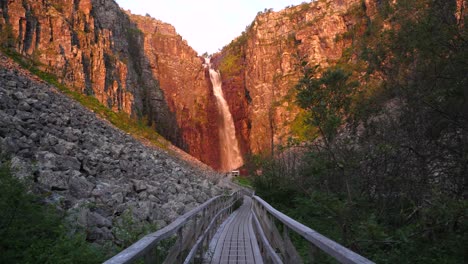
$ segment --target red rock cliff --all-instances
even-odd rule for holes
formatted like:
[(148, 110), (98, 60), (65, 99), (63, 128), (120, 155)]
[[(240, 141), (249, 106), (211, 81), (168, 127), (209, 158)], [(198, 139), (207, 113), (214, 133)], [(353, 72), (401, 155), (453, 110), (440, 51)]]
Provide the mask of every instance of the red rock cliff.
[(236, 127), (244, 153), (250, 151), (255, 154), (262, 153), (271, 154), (272, 147), (287, 143), (288, 138), (297, 136), (293, 128), (298, 120), (299, 109), (294, 102), (294, 87), (301, 75), (299, 64), (304, 61), (312, 65), (319, 65), (326, 67), (341, 58), (345, 49), (350, 45), (350, 41), (343, 40), (338, 37), (349, 30), (355, 24), (348, 12), (362, 2), (355, 0), (322, 0), (310, 3), (306, 3), (277, 12), (268, 11), (257, 15), (255, 20), (242, 35), (225, 47), (220, 53), (215, 55), (213, 60), (220, 69), (223, 79), (223, 83), (234, 118)]
[(155, 126), (156, 130), (174, 143), (202, 161), (216, 168), (219, 166), (219, 159), (215, 109), (212, 98), (211, 84), (202, 65), (202, 61), (195, 52), (176, 32), (172, 26), (152, 18), (132, 15), (121, 10), (113, 0), (61, 0), (39, 1), (34, 0), (16, 1), (0, 0), (0, 26), (3, 43), (41, 64), (41, 68), (56, 75), (67, 85), (80, 92), (93, 95), (101, 102), (116, 111), (124, 111), (137, 118), (147, 118), (149, 125)]

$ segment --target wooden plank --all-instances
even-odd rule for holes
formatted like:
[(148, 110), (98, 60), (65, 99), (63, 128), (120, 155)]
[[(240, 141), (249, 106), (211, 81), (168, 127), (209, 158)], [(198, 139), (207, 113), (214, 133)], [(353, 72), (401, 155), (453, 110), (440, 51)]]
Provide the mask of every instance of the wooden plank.
[(229, 223), (225, 225), (217, 242), (213, 256), (209, 263), (256, 263), (260, 264), (263, 263), (255, 236), (252, 230), (251, 215), (251, 206), (252, 200), (246, 196), (244, 198), (244, 203), (237, 211), (235, 216), (231, 218)]
[(277, 210), (270, 205), (258, 196), (253, 196), (253, 200), (258, 203), (277, 219), (283, 223), (291, 229), (322, 250), (340, 262), (340, 263), (353, 264), (357, 263), (368, 264), (375, 263), (371, 261), (324, 236), (312, 229), (300, 223)]

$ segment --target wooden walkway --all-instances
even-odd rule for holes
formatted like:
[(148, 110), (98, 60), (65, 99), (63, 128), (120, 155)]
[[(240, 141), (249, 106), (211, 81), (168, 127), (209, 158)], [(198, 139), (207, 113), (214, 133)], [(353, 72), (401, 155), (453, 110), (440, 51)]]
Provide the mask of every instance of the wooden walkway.
[(217, 264), (231, 264), (235, 263), (252, 264), (259, 264), (263, 263), (262, 257), (258, 245), (253, 229), (252, 222), (252, 213), (251, 209), (252, 205), (252, 200), (249, 196), (244, 196), (244, 204), (230, 216), (220, 227), (214, 237), (210, 245), (210, 249), (205, 256), (204, 263)]
[[(295, 234), (301, 237), (309, 245), (307, 260), (313, 260), (318, 249), (341, 263), (354, 264), (373, 264), (375, 263), (348, 249), (282, 213), (254, 194), (241, 188), (230, 195), (221, 195), (214, 197), (183, 215), (165, 227), (144, 237), (115, 256), (105, 262), (105, 264), (132, 264), (139, 260), (145, 263), (154, 263), (158, 261), (164, 263), (196, 263), (213, 264), (250, 263), (254, 264), (273, 263), (277, 264), (288, 263), (303, 263), (303, 259), (298, 253), (290, 238), (290, 234)], [(177, 238), (175, 242), (167, 251), (167, 256), (160, 256), (160, 247), (162, 242)], [(243, 204), (238, 210), (232, 211), (235, 205), (243, 200)]]

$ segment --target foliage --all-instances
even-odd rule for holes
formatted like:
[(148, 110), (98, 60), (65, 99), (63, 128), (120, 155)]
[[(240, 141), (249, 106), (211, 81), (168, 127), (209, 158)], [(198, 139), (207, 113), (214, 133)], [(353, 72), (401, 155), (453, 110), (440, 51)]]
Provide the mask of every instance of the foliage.
[(351, 100), (351, 95), (358, 84), (355, 82), (350, 82), (349, 78), (351, 74), (340, 68), (332, 69), (327, 69), (320, 78), (315, 78), (315, 72), (318, 67), (305, 69), (304, 77), (300, 80), (296, 87), (299, 91), (297, 98), (298, 105), (310, 113), (310, 117), (309, 121), (311, 125), (318, 127), (322, 135), (329, 140), (333, 138), (337, 130), (343, 123), (342, 116), (349, 111)]
[(250, 178), (248, 177), (239, 176), (235, 178), (234, 177), (234, 182), (240, 185), (245, 187), (252, 188), (252, 182)]
[(223, 58), (220, 64), (219, 68), (221, 73), (227, 76), (232, 76), (237, 74), (243, 69), (245, 56), (245, 51), (247, 43), (249, 33), (252, 27), (252, 25), (246, 27), (246, 30), (238, 37), (229, 44), (223, 48)]
[(290, 126), (292, 134), (296, 137), (298, 142), (303, 142), (310, 139), (315, 137), (318, 133), (316, 128), (307, 121), (312, 119), (311, 118), (309, 113), (305, 111), (302, 111), (298, 113), (293, 121)]
[(0, 168), (0, 219), (0, 263), (100, 263), (106, 258), (99, 249), (92, 245), (86, 242), (84, 233), (80, 232), (71, 233), (66, 230), (66, 223), (63, 216), (57, 213), (56, 209), (41, 202), (41, 198), (27, 191), (25, 184), (13, 176), (8, 164), (4, 163)]
[(136, 222), (131, 211), (127, 210), (121, 215), (113, 228), (114, 230), (115, 236), (119, 243), (122, 248), (126, 248), (128, 247), (146, 235), (156, 231), (158, 227), (154, 224), (145, 224), (140, 222)]
[(467, 256), (466, 251), (468, 224), (466, 220), (468, 209), (467, 195), (468, 155), (468, 76), (468, 45), (467, 12), (457, 12), (456, 1), (429, 0), (415, 1), (401, 0), (393, 4), (383, 1), (377, 8), (378, 13), (372, 18), (365, 16), (365, 3), (349, 14), (358, 22), (345, 37), (352, 45), (335, 67), (319, 72), (317, 68), (304, 68), (304, 76), (298, 84), (297, 102), (306, 112), (305, 123), (318, 128), (320, 138), (312, 134), (302, 146), (305, 150), (301, 160), (292, 170), (280, 153), (272, 160), (258, 158), (253, 162), (262, 172), (254, 181), (256, 192), (274, 206), (323, 234), (378, 263), (463, 263)]
[(224, 57), (219, 67), (221, 73), (227, 75), (225, 76), (229, 76), (233, 75), (238, 72), (241, 68), (242, 63), (241, 62), (241, 54), (236, 52), (237, 51), (228, 51), (226, 55)]

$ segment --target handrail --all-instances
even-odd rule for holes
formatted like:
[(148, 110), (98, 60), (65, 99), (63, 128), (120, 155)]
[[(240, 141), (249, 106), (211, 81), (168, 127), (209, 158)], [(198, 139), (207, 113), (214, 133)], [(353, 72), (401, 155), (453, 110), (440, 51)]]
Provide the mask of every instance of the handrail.
[(188, 222), (193, 220), (194, 224), (191, 230), (196, 240), (199, 226), (197, 226), (198, 214), (203, 213), (202, 218), (208, 218), (206, 219), (201, 219), (202, 223), (201, 227), (204, 235), (209, 227), (213, 227), (213, 225), (206, 226), (207, 220), (212, 220), (214, 215), (219, 216), (219, 213), (228, 211), (230, 212), (233, 206), (241, 197), (242, 190), (238, 190), (229, 195), (220, 195), (212, 198), (198, 207), (193, 209), (180, 217), (167, 226), (159, 230), (144, 237), (129, 247), (105, 262), (103, 264), (124, 264), (131, 263), (143, 257), (145, 258), (145, 262), (149, 262), (155, 258), (156, 250), (158, 242), (166, 239), (176, 234), (178, 235), (179, 243), (180, 247), (183, 243), (182, 238), (183, 236), (182, 229)]
[[(360, 264), (369, 264), (375, 263), (354, 252), (330, 239), (324, 236), (312, 229), (300, 223), (277, 210), (269, 204), (259, 197), (254, 195), (253, 198), (254, 203), (253, 208), (254, 213), (258, 215), (258, 219), (263, 220), (263, 226), (271, 230), (264, 230), (265, 232), (271, 234), (269, 238), (270, 243), (284, 243), (283, 248), (280, 249), (284, 251), (283, 255), (287, 255), (291, 253), (288, 250), (292, 245), (289, 239), (288, 230), (292, 230), (301, 236), (313, 245), (319, 248), (337, 260), (341, 263)], [(275, 224), (270, 217), (265, 213), (268, 213), (283, 224), (283, 236), (282, 238), (275, 226)], [(294, 248), (292, 250), (292, 258), (294, 258), (294, 254), (298, 255)], [(291, 262), (290, 260), (286, 259), (286, 262)]]
[(262, 252), (265, 252), (266, 257), (270, 259), (272, 263), (277, 264), (281, 264), (283, 263), (280, 257), (275, 251), (272, 247), (267, 238), (256, 215), (255, 213), (252, 213), (253, 226), (259, 239), (258, 238), (259, 245), (262, 249)]
[(223, 209), (219, 212), (217, 214), (212, 220), (205, 231), (198, 239), (187, 256), (183, 264), (187, 264), (193, 261), (194, 258), (197, 251), (206, 239), (206, 238), (210, 236), (210, 230), (214, 230), (212, 228), (216, 223), (219, 219), (219, 218), (224, 212), (228, 210), (233, 206), (235, 202), (232, 202), (229, 206)]

